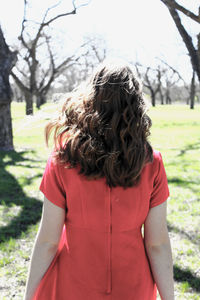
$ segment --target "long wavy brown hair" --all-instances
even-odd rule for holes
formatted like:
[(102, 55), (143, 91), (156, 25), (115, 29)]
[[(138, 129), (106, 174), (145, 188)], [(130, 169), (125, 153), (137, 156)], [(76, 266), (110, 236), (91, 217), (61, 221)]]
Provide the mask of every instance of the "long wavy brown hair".
[(54, 155), (57, 162), (66, 164), (66, 168), (80, 167), (79, 174), (84, 174), (89, 180), (105, 177), (107, 185), (111, 187), (121, 186), (125, 188), (136, 185), (139, 181), (141, 172), (145, 164), (153, 160), (153, 151), (151, 146), (147, 139), (150, 134), (151, 120), (146, 113), (147, 109), (146, 102), (144, 99), (140, 83), (129, 66), (120, 62), (109, 62), (105, 61), (97, 69), (85, 84), (80, 86), (70, 94), (68, 96), (62, 105), (62, 109), (57, 117), (48, 123), (45, 129), (46, 140), (47, 146), (51, 132), (54, 131), (54, 140), (55, 148)]

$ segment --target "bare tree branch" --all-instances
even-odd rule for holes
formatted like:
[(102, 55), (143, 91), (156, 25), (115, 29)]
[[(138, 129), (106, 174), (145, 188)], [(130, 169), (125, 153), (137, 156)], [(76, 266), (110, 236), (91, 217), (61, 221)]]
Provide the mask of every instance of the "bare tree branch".
[(28, 0), (24, 0), (24, 13), (22, 23), (21, 33), (19, 37), (17, 38), (22, 41), (23, 46), (29, 50), (30, 50), (29, 46), (28, 45), (25, 41), (24, 37), (25, 23), (27, 22), (26, 17), (27, 1)]
[(188, 34), (186, 30), (182, 24), (181, 20), (178, 13), (177, 13), (176, 9), (168, 4), (168, 1), (171, 3), (172, 1), (173, 3), (175, 2), (171, 0), (161, 0), (168, 8), (171, 15), (182, 38), (185, 45), (189, 53), (193, 70), (195, 71), (198, 77), (200, 83), (200, 48), (195, 49), (191, 36)]
[(174, 0), (160, 0), (169, 7), (175, 9), (179, 10), (180, 11), (184, 14), (192, 19), (197, 22), (200, 23), (200, 15), (199, 11), (197, 15), (192, 12), (184, 7), (180, 5)]
[(177, 74), (178, 78), (183, 81), (183, 82), (186, 86), (186, 82), (185, 81), (179, 72), (176, 70), (170, 65), (165, 61), (162, 59), (158, 58), (156, 58), (160, 61), (170, 69), (172, 70), (174, 74)]
[(22, 74), (21, 75), (25, 78), (28, 79), (28, 74), (26, 73), (22, 70), (16, 65), (17, 66), (15, 66), (18, 72)]
[(19, 88), (23, 91), (29, 92), (29, 90), (23, 83), (15, 74), (16, 73), (11, 72), (11, 76), (13, 77)]
[(73, 6), (73, 10), (72, 11), (61, 14), (58, 15), (50, 19), (49, 21), (45, 22), (46, 17), (47, 17), (49, 11), (57, 6), (58, 4), (48, 9), (47, 10), (44, 17), (43, 21), (41, 25), (44, 27), (49, 25), (49, 24), (53, 22), (59, 18), (70, 15), (76, 14), (77, 9), (80, 9), (78, 8), (83, 7), (89, 4), (90, 1), (89, 1), (86, 3), (82, 4), (78, 6), (75, 5), (75, 0), (72, 1)]

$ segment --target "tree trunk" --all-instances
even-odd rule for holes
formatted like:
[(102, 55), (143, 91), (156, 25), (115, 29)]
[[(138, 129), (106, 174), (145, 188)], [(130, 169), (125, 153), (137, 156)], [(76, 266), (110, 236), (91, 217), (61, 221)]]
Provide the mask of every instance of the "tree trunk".
[(155, 107), (156, 105), (156, 101), (155, 97), (156, 99), (154, 91), (152, 89), (151, 94), (151, 98), (152, 106)]
[(41, 98), (42, 97), (38, 96), (36, 98), (36, 107), (39, 109), (41, 105)]
[(194, 102), (196, 90), (195, 87), (195, 73), (193, 70), (193, 74), (191, 82), (190, 93), (190, 109), (194, 109)]
[(171, 104), (171, 102), (170, 91), (168, 87), (166, 90), (166, 104)]
[(4, 150), (6, 151), (13, 150), (13, 143), (12, 126), (11, 117), (10, 104), (8, 101), (7, 103), (3, 103), (5, 104), (0, 103), (0, 150)]
[(39, 109), (41, 106), (42, 105), (46, 103), (46, 96), (44, 95), (38, 95), (36, 98), (36, 107)]
[(26, 108), (26, 115), (33, 115), (33, 95), (29, 93), (27, 93), (25, 94)]
[(13, 141), (12, 128), (11, 117), (10, 106), (12, 94), (10, 85), (9, 80), (9, 76), (12, 68), (16, 60), (16, 52), (11, 52), (8, 47), (5, 41), (1, 27), (0, 28), (0, 150), (13, 150)]
[(161, 105), (164, 105), (164, 97), (161, 89), (160, 88), (159, 93), (160, 93)]
[(45, 94), (45, 97), (44, 94), (41, 98), (40, 106), (41, 105), (42, 105), (46, 103), (47, 102), (47, 98)]

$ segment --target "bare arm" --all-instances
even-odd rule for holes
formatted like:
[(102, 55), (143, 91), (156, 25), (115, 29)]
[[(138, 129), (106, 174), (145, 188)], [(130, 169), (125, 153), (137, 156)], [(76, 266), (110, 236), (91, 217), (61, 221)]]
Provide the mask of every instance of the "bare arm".
[(36, 239), (32, 255), (31, 260), (27, 282), (26, 289), (24, 297), (24, 300), (31, 300), (37, 287), (41, 280), (51, 263), (56, 253), (61, 235), (64, 223), (65, 213), (64, 209), (57, 206), (52, 203), (46, 198), (44, 196), (44, 202), (42, 216), (40, 225), (38, 233)]
[(167, 228), (166, 219), (166, 213), (167, 203), (166, 201), (160, 205), (151, 208), (148, 215), (144, 225), (144, 236), (145, 246), (150, 263), (152, 272), (159, 292), (162, 300), (174, 300), (174, 290), (173, 271), (173, 267), (171, 249), (169, 237)]

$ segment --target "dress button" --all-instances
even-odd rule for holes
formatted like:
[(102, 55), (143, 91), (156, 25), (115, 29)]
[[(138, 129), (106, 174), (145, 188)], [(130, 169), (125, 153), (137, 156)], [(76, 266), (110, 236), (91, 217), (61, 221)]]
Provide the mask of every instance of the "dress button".
[(119, 200), (119, 198), (117, 197), (115, 197), (115, 201), (118, 202)]

